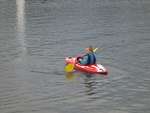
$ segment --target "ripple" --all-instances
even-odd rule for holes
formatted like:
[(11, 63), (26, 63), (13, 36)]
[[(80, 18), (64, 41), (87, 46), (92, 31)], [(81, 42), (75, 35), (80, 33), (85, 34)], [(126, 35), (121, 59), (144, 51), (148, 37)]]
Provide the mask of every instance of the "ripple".
[[(0, 6), (1, 10), (0, 15), (0, 94), (0, 112), (3, 113), (82, 113), (144, 113), (149, 113), (150, 98), (149, 93), (150, 84), (149, 69), (149, 42), (150, 37), (149, 30), (150, 26), (149, 21), (149, 1), (123, 1), (117, 0), (113, 1), (103, 0), (104, 1), (71, 0), (60, 1), (54, 0), (49, 1), (47, 0), (18, 0), (20, 2), (5, 0), (2, 0)], [(74, 75), (67, 75), (64, 71), (64, 58), (67, 56), (74, 56), (85, 50), (83, 48), (92, 45), (105, 49), (96, 53), (98, 61), (108, 68), (109, 73), (108, 76), (94, 75), (88, 75), (84, 73), (74, 73)], [(22, 4), (21, 10), (17, 9), (16, 2), (19, 6), (19, 2), (24, 4)]]

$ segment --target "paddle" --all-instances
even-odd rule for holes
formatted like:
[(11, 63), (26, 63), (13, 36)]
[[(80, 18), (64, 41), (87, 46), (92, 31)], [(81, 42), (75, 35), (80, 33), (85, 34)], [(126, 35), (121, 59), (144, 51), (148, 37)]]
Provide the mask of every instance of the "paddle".
[(65, 71), (68, 72), (72, 72), (74, 69), (74, 64), (67, 64), (65, 67)]
[[(74, 64), (67, 64), (65, 67), (65, 72), (72, 72), (74, 69)], [(96, 52), (98, 48), (96, 48), (92, 51), (95, 52)]]
[(96, 52), (98, 48), (96, 48), (92, 51), (95, 52)]

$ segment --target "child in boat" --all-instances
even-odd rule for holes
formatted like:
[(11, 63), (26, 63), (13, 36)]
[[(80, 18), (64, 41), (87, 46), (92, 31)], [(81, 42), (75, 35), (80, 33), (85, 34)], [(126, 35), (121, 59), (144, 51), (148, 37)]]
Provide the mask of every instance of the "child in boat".
[(90, 46), (89, 47), (84, 50), (86, 50), (86, 54), (81, 57), (78, 57), (77, 60), (80, 64), (85, 65), (89, 65), (96, 64), (96, 58), (94, 53), (93, 48), (94, 47)]

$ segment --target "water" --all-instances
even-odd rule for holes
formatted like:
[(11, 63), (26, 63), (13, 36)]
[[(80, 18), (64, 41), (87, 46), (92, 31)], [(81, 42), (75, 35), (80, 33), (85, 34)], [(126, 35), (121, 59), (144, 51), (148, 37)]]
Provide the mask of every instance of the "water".
[[(93, 1), (87, 0), (35, 0), (37, 1), (29, 0), (1, 0), (0, 3), (0, 112), (3, 113), (149, 113), (150, 97), (150, 57), (150, 21), (150, 1), (146, 0), (137, 0), (133, 1), (129, 0), (97, 0)], [(83, 52), (85, 47), (91, 45), (104, 49), (97, 51), (97, 58), (99, 62), (109, 69), (109, 76), (92, 76), (80, 73), (76, 73), (73, 75), (65, 74), (64, 69), (64, 58), (67, 56), (73, 56)]]

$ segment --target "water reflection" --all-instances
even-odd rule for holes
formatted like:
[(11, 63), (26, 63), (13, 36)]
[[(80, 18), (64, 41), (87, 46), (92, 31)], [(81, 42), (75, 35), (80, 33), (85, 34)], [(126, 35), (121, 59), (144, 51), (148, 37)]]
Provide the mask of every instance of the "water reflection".
[(26, 29), (25, 24), (25, 17), (26, 19), (25, 14), (25, 0), (16, 0), (17, 12), (16, 11), (17, 21), (17, 38), (19, 42), (21, 45), (22, 50), (25, 54), (26, 49), (25, 36), (25, 27)]
[(66, 79), (69, 80), (74, 80), (80, 76), (81, 75), (73, 72), (68, 72), (70, 73), (66, 73)]
[(97, 83), (95, 79), (94, 80), (94, 76), (93, 78), (92, 75), (87, 74), (85, 80), (84, 78), (84, 83), (86, 88), (85, 92), (87, 95), (91, 95), (96, 94), (96, 91), (95, 91)]
[(75, 80), (80, 77), (85, 81), (83, 83), (86, 89), (85, 90), (85, 94), (87, 95), (91, 95), (96, 94), (96, 89), (95, 91), (97, 83), (94, 76), (93, 75), (80, 73), (74, 72), (69, 72), (71, 73), (66, 73), (66, 79), (69, 80)]

